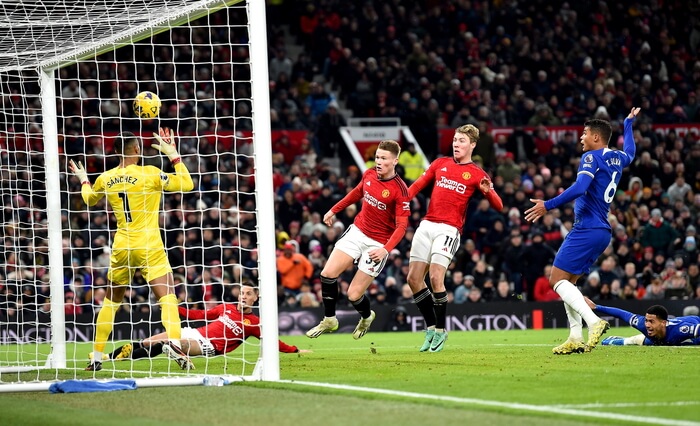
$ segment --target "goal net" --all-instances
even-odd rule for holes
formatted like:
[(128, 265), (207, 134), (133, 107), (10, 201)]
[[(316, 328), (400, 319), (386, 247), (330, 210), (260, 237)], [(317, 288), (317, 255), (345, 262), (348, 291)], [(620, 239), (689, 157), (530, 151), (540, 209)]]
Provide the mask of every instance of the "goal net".
[[(38, 390), (68, 379), (135, 379), (140, 386), (202, 384), (207, 375), (226, 376), (227, 380), (248, 379), (277, 380), (279, 376), (276, 275), (270, 259), (275, 259), (266, 33), (264, 2), (233, 0), (137, 0), (129, 2), (81, 1), (72, 2), (7, 0), (0, 6), (0, 165), (3, 251), (0, 255), (0, 391)], [(91, 355), (97, 313), (102, 307), (107, 287), (107, 272), (116, 222), (104, 198), (91, 208), (82, 201), (80, 181), (67, 169), (70, 160), (84, 164), (91, 181), (120, 162), (113, 148), (116, 135), (127, 130), (142, 138), (143, 165), (154, 165), (166, 173), (174, 171), (168, 158), (149, 146), (161, 126), (174, 129), (178, 150), (194, 181), (193, 192), (164, 192), (160, 206), (161, 235), (173, 270), (179, 306), (205, 310), (223, 303), (237, 303), (241, 283), (248, 280), (258, 287), (260, 298), (253, 312), (260, 317), (260, 331), (267, 339), (242, 339), (237, 349), (222, 355), (191, 358), (196, 369), (184, 371), (162, 354), (134, 360), (104, 360), (102, 372), (83, 371)], [(118, 312), (105, 352), (163, 332), (159, 304), (140, 272), (136, 272)], [(135, 96), (142, 91), (156, 92), (162, 103), (159, 116), (150, 120), (138, 118), (131, 107)], [(196, 328), (205, 322), (182, 320), (182, 326)]]

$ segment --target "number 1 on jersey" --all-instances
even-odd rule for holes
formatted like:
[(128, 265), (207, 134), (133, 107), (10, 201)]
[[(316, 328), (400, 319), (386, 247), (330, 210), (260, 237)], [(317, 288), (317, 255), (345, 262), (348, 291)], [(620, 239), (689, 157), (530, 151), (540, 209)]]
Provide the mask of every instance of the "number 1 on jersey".
[(119, 197), (121, 198), (123, 202), (123, 206), (125, 217), (126, 222), (128, 223), (132, 222), (132, 218), (129, 205), (128, 196), (126, 192), (120, 192), (122, 193), (118, 193)]

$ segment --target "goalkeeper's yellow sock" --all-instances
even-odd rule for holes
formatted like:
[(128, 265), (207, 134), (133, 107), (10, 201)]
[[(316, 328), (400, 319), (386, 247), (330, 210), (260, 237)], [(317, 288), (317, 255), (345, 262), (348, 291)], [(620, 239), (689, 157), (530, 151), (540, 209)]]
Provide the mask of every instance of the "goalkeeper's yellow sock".
[(181, 335), (181, 325), (177, 305), (177, 297), (173, 294), (168, 294), (159, 299), (161, 307), (161, 319), (169, 340), (175, 343), (179, 347)]
[(116, 313), (121, 303), (116, 303), (105, 297), (103, 301), (103, 304), (98, 314), (96, 322), (95, 341), (94, 340), (93, 350), (95, 359), (99, 361), (104, 350), (107, 340), (112, 331)]

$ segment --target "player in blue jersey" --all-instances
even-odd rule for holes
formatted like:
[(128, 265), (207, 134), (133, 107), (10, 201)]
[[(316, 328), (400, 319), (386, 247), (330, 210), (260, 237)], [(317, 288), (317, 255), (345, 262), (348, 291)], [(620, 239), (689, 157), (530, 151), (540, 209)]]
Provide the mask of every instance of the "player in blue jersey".
[(669, 319), (667, 309), (660, 305), (654, 305), (648, 308), (645, 315), (639, 315), (617, 308), (597, 305), (589, 299), (585, 298), (586, 302), (592, 310), (623, 320), (643, 334), (630, 337), (611, 336), (603, 340), (602, 345), (663, 345), (668, 346), (691, 345), (700, 345), (700, 316), (694, 315), (677, 317)]
[[(566, 354), (588, 352), (598, 344), (602, 336), (609, 328), (609, 324), (597, 316), (586, 303), (582, 294), (573, 284), (584, 274), (589, 272), (591, 266), (610, 243), (611, 237), (611, 227), (608, 221), (609, 205), (613, 201), (623, 169), (633, 161), (636, 150), (632, 127), (640, 108), (633, 108), (624, 122), (624, 145), (622, 151), (610, 149), (608, 145), (612, 132), (611, 124), (607, 120), (593, 119), (586, 122), (580, 140), (583, 147), (583, 153), (579, 166), (576, 181), (558, 196), (550, 200), (530, 199), (535, 205), (524, 212), (526, 220), (534, 222), (545, 215), (547, 211), (576, 200), (574, 205), (575, 219), (573, 228), (567, 235), (555, 258), (554, 263), (549, 279), (550, 284), (564, 302), (570, 327), (569, 338), (562, 344), (552, 349), (554, 354)], [(589, 330), (587, 343), (583, 344), (582, 319), (587, 323)]]

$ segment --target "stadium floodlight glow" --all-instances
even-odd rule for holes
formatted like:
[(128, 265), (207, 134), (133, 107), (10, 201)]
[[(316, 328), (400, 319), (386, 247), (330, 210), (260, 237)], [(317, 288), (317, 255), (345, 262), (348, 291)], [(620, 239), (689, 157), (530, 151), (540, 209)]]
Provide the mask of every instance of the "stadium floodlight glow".
[[(83, 161), (92, 179), (118, 162), (111, 149), (115, 135), (128, 129), (143, 138), (144, 161), (168, 172), (169, 163), (150, 147), (150, 135), (160, 127), (174, 128), (183, 159), (196, 183), (194, 193), (164, 195), (160, 206), (165, 246), (185, 297), (211, 292), (211, 285), (188, 279), (188, 269), (213, 273), (221, 292), (212, 296), (223, 300), (242, 277), (251, 277), (260, 289), (259, 314), (265, 340), (248, 339), (236, 351), (223, 355), (224, 369), (204, 358), (195, 358), (196, 371), (184, 372), (163, 356), (144, 361), (105, 362), (104, 369), (93, 376), (99, 379), (136, 379), (140, 386), (189, 385), (201, 383), (204, 375), (225, 375), (230, 380), (279, 380), (279, 365), (274, 232), (265, 2), (236, 0), (139, 0), (123, 2), (77, 0), (73, 2), (7, 0), (0, 7), (0, 183), (0, 199), (4, 213), (4, 254), (0, 259), (0, 279), (5, 285), (0, 302), (0, 391), (47, 390), (51, 383), (63, 380), (89, 378), (84, 370), (94, 334), (93, 309), (99, 310), (114, 224), (104, 201), (88, 208), (80, 198), (80, 185), (68, 170), (68, 160)], [(118, 314), (107, 351), (124, 341), (142, 339), (162, 330), (157, 304), (137, 275), (125, 308)], [(153, 91), (163, 103), (156, 118), (141, 118), (132, 113), (133, 98), (141, 91)], [(80, 304), (81, 297), (91, 302)]]

